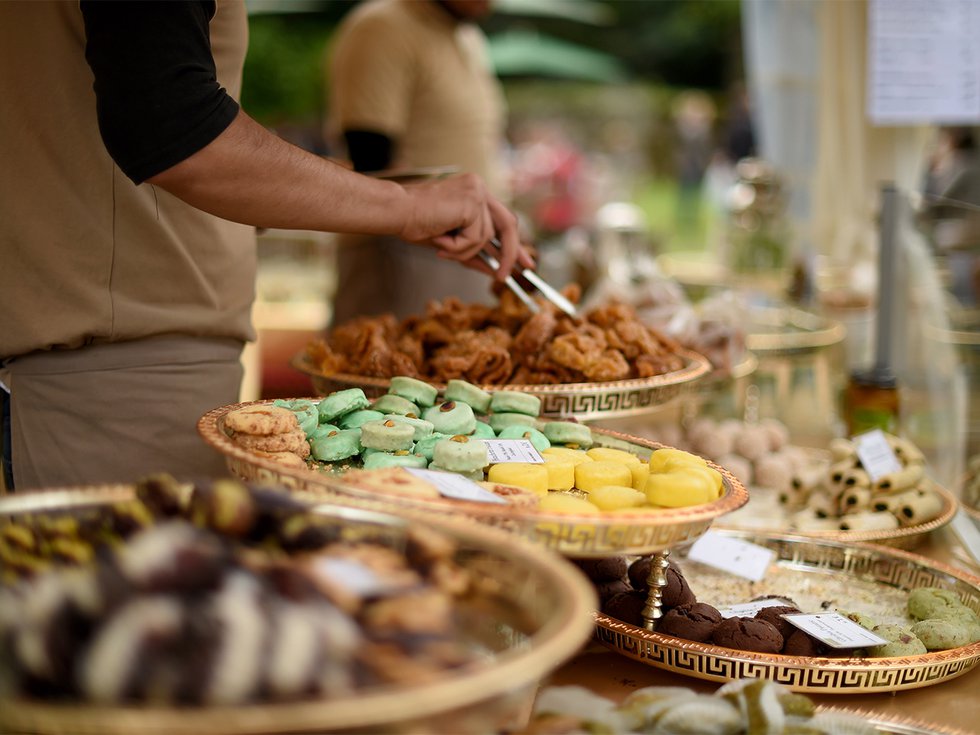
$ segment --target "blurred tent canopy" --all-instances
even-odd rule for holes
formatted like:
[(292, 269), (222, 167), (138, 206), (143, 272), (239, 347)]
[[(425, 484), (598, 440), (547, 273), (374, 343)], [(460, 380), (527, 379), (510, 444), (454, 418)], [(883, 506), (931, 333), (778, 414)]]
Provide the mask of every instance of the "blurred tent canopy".
[(489, 37), (489, 46), (491, 61), (498, 76), (539, 76), (599, 82), (616, 82), (625, 80), (628, 75), (624, 66), (613, 56), (590, 48), (528, 30), (510, 30)]
[(590, 0), (493, 0), (493, 11), (497, 14), (553, 17), (577, 21), (585, 24), (607, 26), (615, 22), (616, 14), (613, 8), (608, 5)]

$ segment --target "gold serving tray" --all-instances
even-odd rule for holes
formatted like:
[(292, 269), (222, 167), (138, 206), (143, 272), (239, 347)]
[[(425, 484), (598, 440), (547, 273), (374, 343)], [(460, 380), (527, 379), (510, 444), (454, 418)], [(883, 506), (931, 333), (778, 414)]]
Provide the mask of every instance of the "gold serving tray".
[[(647, 413), (658, 408), (679, 395), (711, 371), (710, 362), (700, 354), (687, 350), (681, 350), (677, 353), (685, 359), (685, 366), (680, 370), (646, 378), (605, 382), (534, 385), (510, 384), (483, 384), (478, 386), (487, 391), (506, 390), (532, 393), (541, 399), (541, 417), (575, 418), (581, 421), (592, 419), (622, 417)], [(320, 395), (355, 387), (362, 388), (369, 397), (377, 397), (388, 391), (391, 379), (340, 373), (326, 374), (313, 364), (304, 352), (292, 359), (291, 366), (310, 376), (315, 392)], [(429, 382), (442, 392), (444, 384)]]
[[(19, 700), (0, 700), (0, 732), (88, 735), (234, 735), (301, 733), (493, 732), (524, 725), (539, 680), (577, 652), (590, 636), (596, 596), (584, 576), (560, 558), (502, 532), (472, 524), (452, 524), (436, 518), (425, 524), (453, 539), (458, 547), (456, 561), (475, 577), (477, 592), (465, 601), (460, 613), (474, 645), (488, 651), (484, 662), (430, 683), (404, 687), (370, 689), (344, 698), (226, 707), (103, 706)], [(35, 512), (55, 512), (122, 501), (134, 497), (134, 487), (115, 485), (25, 493), (0, 498), (0, 518)], [(407, 526), (422, 521), (359, 509), (316, 505), (311, 503), (310, 512), (333, 517), (362, 537), (376, 534), (392, 542), (404, 537)]]
[(748, 532), (770, 534), (788, 533), (807, 538), (832, 540), (844, 543), (862, 542), (880, 544), (901, 549), (912, 549), (922, 544), (931, 533), (949, 524), (961, 505), (953, 494), (936, 483), (931, 483), (933, 491), (942, 498), (943, 508), (937, 517), (924, 523), (886, 530), (864, 531), (855, 530), (847, 531), (834, 530), (818, 531), (788, 529), (785, 525), (788, 521), (783, 509), (775, 500), (776, 490), (752, 488), (750, 501), (740, 512), (719, 521), (718, 527)]
[[(712, 464), (723, 476), (725, 492), (717, 501), (703, 505), (650, 512), (620, 513), (596, 516), (549, 514), (518, 507), (441, 498), (416, 498), (393, 494), (384, 496), (374, 490), (357, 486), (340, 475), (309, 469), (287, 467), (248, 451), (233, 442), (223, 430), (224, 418), (229, 412), (246, 404), (235, 404), (214, 409), (198, 420), (198, 431), (206, 443), (223, 455), (232, 474), (247, 480), (275, 483), (328, 498), (333, 502), (380, 508), (467, 519), (502, 528), (566, 555), (578, 557), (603, 557), (622, 553), (649, 554), (697, 539), (711, 526), (715, 519), (740, 507), (748, 501), (748, 493), (733, 475), (722, 468)], [(664, 445), (639, 438), (606, 430), (592, 429), (597, 445), (631, 449), (645, 455)]]
[[(775, 594), (790, 597), (806, 611), (817, 611), (813, 600), (826, 599), (835, 607), (864, 613), (882, 622), (901, 622), (907, 590), (931, 585), (955, 591), (966, 605), (980, 613), (980, 577), (910, 553), (877, 545), (809, 539), (798, 536), (757, 534), (737, 531), (716, 531), (776, 550), (776, 559), (763, 582), (752, 583), (682, 559), (680, 565), (699, 600), (717, 606), (745, 602), (758, 595)], [(745, 678), (769, 678), (799, 692), (846, 694), (895, 691), (933, 685), (964, 674), (980, 663), (980, 642), (954, 649), (901, 658), (810, 658), (748, 652), (683, 640), (626, 624), (600, 613), (596, 615), (597, 637), (602, 644), (626, 656), (658, 668), (701, 679), (723, 681)]]
[(843, 714), (860, 717), (878, 733), (885, 735), (971, 735), (961, 729), (935, 723), (926, 722), (916, 719), (893, 716), (889, 716), (858, 710), (853, 710), (831, 707), (819, 707), (818, 711), (824, 713), (832, 713), (839, 712)]
[(816, 350), (840, 343), (846, 335), (846, 329), (842, 323), (795, 308), (785, 307), (772, 307), (750, 310), (746, 347), (753, 352), (765, 356), (799, 353)]

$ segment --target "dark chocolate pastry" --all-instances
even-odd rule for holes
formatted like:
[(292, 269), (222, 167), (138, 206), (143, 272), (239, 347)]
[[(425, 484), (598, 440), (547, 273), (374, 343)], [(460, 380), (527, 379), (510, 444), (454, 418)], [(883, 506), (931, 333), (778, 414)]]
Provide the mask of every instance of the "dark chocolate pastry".
[(595, 588), (601, 604), (618, 594), (633, 591), (628, 582), (622, 579), (600, 582), (595, 584)]
[(791, 623), (780, 616), (786, 614), (796, 614), (802, 612), (794, 606), (772, 606), (761, 609), (753, 616), (757, 619), (764, 620), (775, 627), (785, 639), (792, 633), (798, 629)]
[(824, 643), (799, 629), (795, 629), (785, 640), (783, 648), (781, 652), (785, 655), (807, 657), (822, 657), (826, 656), (829, 649)]
[(778, 653), (783, 649), (784, 639), (775, 626), (764, 620), (754, 618), (732, 617), (723, 621), (714, 629), (711, 639), (714, 644), (732, 649), (765, 653)]
[(627, 559), (621, 556), (598, 559), (591, 559), (585, 558), (572, 560), (590, 579), (596, 582), (624, 579), (627, 572)]
[[(673, 565), (669, 565), (665, 571), (665, 575), (667, 583), (662, 592), (662, 603), (665, 609), (696, 602), (697, 598), (689, 586), (680, 569)], [(652, 562), (652, 557), (643, 557), (632, 564), (629, 569), (628, 576), (634, 589), (645, 592), (648, 590), (648, 580)]]
[(723, 618), (716, 608), (706, 603), (695, 602), (672, 608), (660, 620), (656, 628), (656, 632), (698, 642), (705, 642), (710, 639), (716, 627), (722, 622)]
[(643, 626), (642, 611), (646, 603), (646, 595), (635, 591), (630, 591), (617, 594), (605, 602), (602, 607), (602, 611), (609, 616), (626, 623), (640, 627)]

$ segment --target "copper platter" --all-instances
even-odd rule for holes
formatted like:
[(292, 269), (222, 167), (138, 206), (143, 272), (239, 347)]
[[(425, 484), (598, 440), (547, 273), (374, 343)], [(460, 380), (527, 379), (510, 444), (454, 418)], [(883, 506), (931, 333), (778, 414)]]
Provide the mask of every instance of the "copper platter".
[(932, 532), (944, 527), (952, 521), (960, 505), (955, 496), (949, 491), (935, 483), (931, 483), (931, 489), (942, 499), (942, 509), (937, 517), (923, 523), (885, 530), (872, 530), (866, 531), (854, 530), (844, 531), (836, 530), (816, 531), (792, 530), (785, 527), (787, 520), (785, 513), (771, 503), (760, 504), (763, 497), (770, 501), (769, 495), (775, 495), (775, 491), (770, 489), (751, 489), (752, 499), (740, 514), (718, 521), (720, 527), (749, 532), (774, 534), (787, 533), (807, 538), (833, 540), (842, 543), (862, 542), (880, 544), (901, 549), (912, 549), (923, 543)]
[[(810, 539), (797, 536), (717, 530), (722, 533), (773, 549), (777, 556), (763, 582), (752, 583), (682, 559), (680, 563), (697, 598), (715, 606), (747, 601), (756, 595), (775, 594), (792, 597), (803, 609), (816, 610), (807, 598), (836, 600), (842, 608), (863, 612), (883, 622), (900, 622), (907, 592), (914, 588), (932, 586), (956, 591), (963, 603), (980, 613), (980, 578), (924, 557), (878, 545)], [(704, 680), (723, 681), (745, 678), (769, 678), (795, 691), (828, 694), (852, 694), (904, 690), (934, 685), (971, 671), (980, 661), (980, 642), (963, 647), (902, 658), (810, 658), (748, 652), (683, 640), (630, 625), (601, 614), (596, 614), (597, 638), (602, 644), (623, 655), (655, 667)]]
[[(589, 614), (595, 609), (595, 594), (580, 573), (562, 560), (514, 537), (482, 526), (448, 523), (431, 519), (428, 525), (452, 539), (457, 545), (457, 562), (474, 575), (478, 591), (461, 612), (472, 643), (487, 651), (483, 664), (423, 685), (368, 690), (342, 698), (228, 707), (109, 706), (0, 699), (0, 732), (88, 735), (181, 735), (364, 732), (487, 732), (522, 726), (540, 679), (577, 652), (593, 630)], [(27, 513), (54, 513), (123, 501), (134, 497), (133, 486), (113, 485), (24, 493), (0, 498), (0, 519)], [(361, 538), (370, 533), (395, 541), (404, 536), (409, 519), (360, 509), (318, 506), (308, 497), (311, 513), (329, 516)]]
[[(318, 470), (287, 467), (243, 449), (229, 438), (223, 427), (224, 415), (246, 403), (214, 408), (198, 421), (198, 430), (205, 442), (224, 456), (232, 474), (244, 479), (275, 483), (318, 495), (333, 502), (419, 513), (468, 519), (499, 527), (566, 555), (581, 557), (600, 557), (623, 553), (648, 554), (693, 541), (707, 531), (715, 519), (740, 507), (749, 500), (747, 491), (729, 472), (715, 465), (724, 477), (725, 492), (718, 500), (703, 505), (650, 512), (620, 513), (596, 516), (547, 514), (516, 507), (439, 498), (433, 499), (380, 494), (344, 480), (343, 476)], [(597, 445), (630, 449), (644, 458), (663, 444), (606, 430), (592, 429)]]
[[(677, 397), (711, 371), (710, 363), (701, 354), (681, 349), (678, 353), (684, 360), (686, 365), (680, 370), (646, 378), (619, 381), (565, 384), (529, 385), (509, 384), (503, 385), (485, 384), (478, 387), (491, 392), (498, 390), (518, 391), (534, 394), (541, 399), (541, 417), (575, 418), (581, 421), (638, 415), (648, 413)], [(376, 397), (388, 391), (390, 379), (340, 373), (326, 374), (313, 364), (304, 352), (292, 359), (292, 367), (310, 376), (315, 392), (319, 395), (327, 395), (338, 390), (359, 387), (370, 397)], [(442, 392), (444, 384), (429, 382)]]

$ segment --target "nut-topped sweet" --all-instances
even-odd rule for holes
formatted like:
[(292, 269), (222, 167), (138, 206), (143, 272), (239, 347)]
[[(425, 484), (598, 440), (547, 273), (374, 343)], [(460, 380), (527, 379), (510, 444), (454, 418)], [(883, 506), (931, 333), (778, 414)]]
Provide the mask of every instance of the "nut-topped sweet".
[[(508, 502), (538, 506), (542, 511), (571, 514), (594, 514), (662, 510), (710, 503), (724, 494), (723, 476), (700, 457), (665, 447), (639, 456), (637, 447), (619, 442), (621, 448), (599, 446), (590, 426), (570, 420), (539, 420), (540, 398), (514, 391), (487, 392), (463, 380), (454, 379), (443, 394), (424, 381), (400, 375), (391, 381), (390, 392), (370, 403), (359, 388), (337, 391), (313, 403), (319, 424), (306, 424), (310, 454), (304, 465), (312, 470), (344, 474), (353, 484), (369, 483), (358, 470), (423, 469), (452, 472), (479, 483)], [(524, 440), (542, 457), (521, 461), (492, 462), (484, 440)], [(414, 496), (440, 497), (438, 489), (411, 480), (387, 485), (388, 492), (398, 494), (402, 488)], [(278, 401), (279, 408), (296, 411), (299, 422), (308, 416), (310, 400)], [(360, 421), (374, 406), (398, 410), (379, 419)], [(507, 489), (515, 486), (528, 492), (523, 496)], [(234, 442), (239, 435), (226, 429), (226, 434)]]

